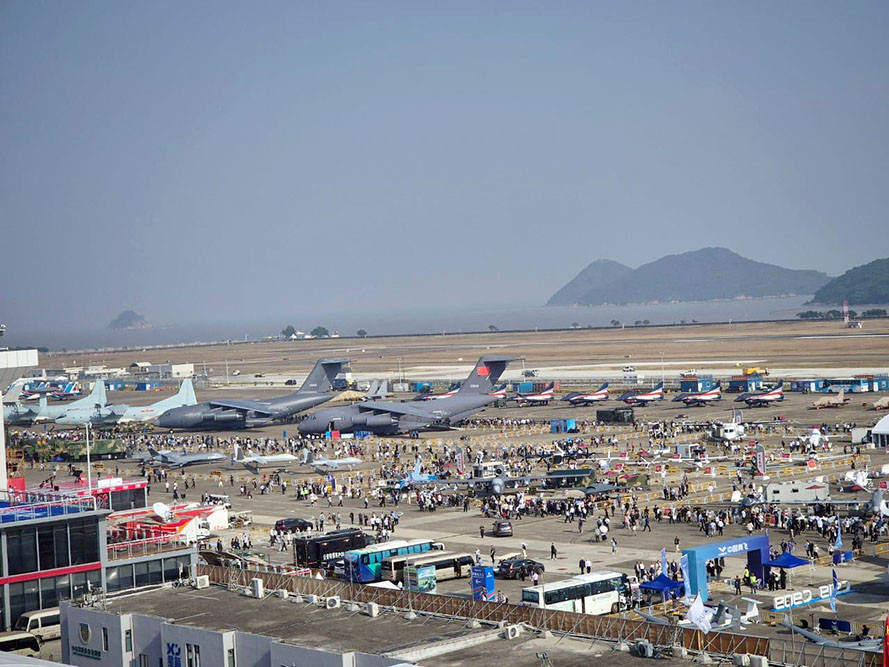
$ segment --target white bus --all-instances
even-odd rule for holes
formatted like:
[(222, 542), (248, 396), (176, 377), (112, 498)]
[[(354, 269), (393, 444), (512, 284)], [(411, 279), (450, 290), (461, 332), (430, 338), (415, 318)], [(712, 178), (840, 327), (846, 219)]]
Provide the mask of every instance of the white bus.
[(579, 575), (569, 579), (522, 589), (522, 604), (544, 608), (597, 615), (619, 612), (629, 607), (630, 583), (627, 575), (612, 571), (601, 571), (588, 574)]
[(470, 554), (444, 551), (433, 551), (418, 555), (398, 556), (391, 557), (384, 560), (381, 567), (382, 578), (393, 582), (402, 581), (405, 567), (410, 566), (416, 568), (434, 566), (436, 573), (436, 581), (441, 581), (470, 576), (474, 560)]

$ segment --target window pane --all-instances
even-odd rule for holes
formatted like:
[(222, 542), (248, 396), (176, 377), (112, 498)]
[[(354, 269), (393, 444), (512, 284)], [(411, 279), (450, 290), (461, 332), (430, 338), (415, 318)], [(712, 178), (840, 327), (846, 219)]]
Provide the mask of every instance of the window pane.
[(135, 563), (135, 582), (137, 587), (148, 585), (148, 563), (146, 562)]
[(7, 531), (7, 543), (9, 575), (38, 571), (36, 537), (36, 528), (30, 528), (14, 529)]
[(116, 591), (120, 589), (119, 574), (119, 568), (115, 567), (106, 568), (106, 581), (107, 591), (110, 592)]
[(59, 600), (66, 600), (71, 598), (71, 593), (70, 588), (71, 584), (69, 575), (65, 575), (54, 578), (56, 588), (57, 598)]
[(48, 608), (58, 606), (58, 602), (54, 578), (51, 577), (40, 580), (41, 608)]
[(68, 547), (68, 532), (65, 523), (54, 525), (54, 535), (55, 557), (56, 567), (66, 567), (70, 565)]
[(149, 583), (154, 584), (163, 583), (162, 568), (162, 562), (159, 560), (155, 560), (148, 563), (149, 569)]

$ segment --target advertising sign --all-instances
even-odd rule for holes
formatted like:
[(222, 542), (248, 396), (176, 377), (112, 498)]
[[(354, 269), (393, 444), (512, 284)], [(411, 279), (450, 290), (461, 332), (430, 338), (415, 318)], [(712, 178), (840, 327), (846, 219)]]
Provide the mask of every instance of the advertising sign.
[(492, 566), (473, 566), (471, 569), (471, 588), (473, 600), (492, 601), (496, 599), (496, 589), (494, 579), (494, 571)]
[(404, 577), (405, 587), (408, 591), (418, 593), (436, 593), (437, 585), (437, 581), (434, 566), (416, 567), (408, 566), (404, 568)]

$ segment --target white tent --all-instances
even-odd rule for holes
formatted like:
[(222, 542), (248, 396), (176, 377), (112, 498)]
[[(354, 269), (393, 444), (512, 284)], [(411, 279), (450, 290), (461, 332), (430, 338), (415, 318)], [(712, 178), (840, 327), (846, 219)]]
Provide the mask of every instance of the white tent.
[(889, 414), (879, 420), (872, 430), (872, 440), (878, 448), (885, 448), (889, 447)]

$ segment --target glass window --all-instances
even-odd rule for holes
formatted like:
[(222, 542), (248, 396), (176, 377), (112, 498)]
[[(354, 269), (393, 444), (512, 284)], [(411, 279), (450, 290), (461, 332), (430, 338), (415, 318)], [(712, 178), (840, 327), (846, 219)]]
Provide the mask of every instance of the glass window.
[(13, 584), (9, 585), (10, 598), (9, 621), (14, 624), (20, 615), (28, 611), (36, 610), (40, 608), (39, 588), (37, 579), (32, 581)]
[(148, 563), (149, 572), (148, 573), (148, 584), (158, 584), (163, 582), (162, 562), (159, 560), (155, 560)]
[(126, 589), (133, 588), (133, 573), (131, 564), (119, 567), (119, 573), (120, 589)]
[(86, 593), (86, 578), (85, 573), (76, 573), (71, 575), (72, 583), (72, 593), (74, 598), (80, 597)]
[(51, 577), (49, 578), (41, 579), (39, 583), (41, 599), (41, 604), (42, 608), (48, 608), (58, 606), (58, 601), (55, 584), (55, 579)]
[(57, 600), (67, 600), (71, 598), (71, 584), (69, 575), (62, 575), (64, 576), (55, 577), (54, 580), (55, 583)]
[(132, 635), (132, 630), (125, 630), (125, 646), (124, 650), (128, 652), (132, 652), (133, 648)]
[(38, 567), (36, 537), (36, 531), (35, 527), (12, 529), (7, 531), (7, 553), (9, 573), (11, 575), (37, 571)]
[(94, 570), (86, 573), (87, 575), (87, 580), (89, 583), (92, 590), (95, 591), (101, 588), (102, 584), (101, 577), (101, 570)]
[(41, 570), (49, 570), (55, 568), (54, 526), (50, 525), (43, 525), (38, 527), (37, 535), (38, 543), (39, 564)]
[(119, 568), (115, 567), (106, 568), (106, 586), (108, 592), (113, 592), (120, 589), (119, 572)]
[(68, 547), (68, 532), (67, 527), (64, 523), (54, 524), (54, 543), (56, 567), (66, 567), (70, 565), (70, 561)]
[(139, 562), (134, 565), (135, 573), (135, 585), (138, 587), (148, 585), (148, 562)]
[(70, 543), (73, 565), (95, 562), (99, 561), (98, 548), (99, 537), (98, 532), (98, 522), (93, 519), (83, 519), (69, 522)]
[(178, 569), (175, 558), (167, 558), (163, 560), (163, 573), (165, 582), (170, 582), (175, 581), (178, 577)]
[(102, 627), (102, 641), (103, 651), (108, 651), (109, 647), (109, 640), (108, 631), (107, 627)]

